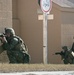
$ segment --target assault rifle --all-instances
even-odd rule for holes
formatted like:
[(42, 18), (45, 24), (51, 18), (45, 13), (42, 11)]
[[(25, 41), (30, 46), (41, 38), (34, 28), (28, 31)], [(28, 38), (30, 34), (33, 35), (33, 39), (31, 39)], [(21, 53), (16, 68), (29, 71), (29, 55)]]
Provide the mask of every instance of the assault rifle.
[(67, 46), (63, 46), (62, 49), (64, 50), (60, 52), (56, 52), (55, 55), (59, 55), (64, 56), (68, 50)]
[(60, 51), (62, 52), (56, 52), (55, 55), (61, 55), (61, 56), (66, 54), (64, 53), (66, 52)]

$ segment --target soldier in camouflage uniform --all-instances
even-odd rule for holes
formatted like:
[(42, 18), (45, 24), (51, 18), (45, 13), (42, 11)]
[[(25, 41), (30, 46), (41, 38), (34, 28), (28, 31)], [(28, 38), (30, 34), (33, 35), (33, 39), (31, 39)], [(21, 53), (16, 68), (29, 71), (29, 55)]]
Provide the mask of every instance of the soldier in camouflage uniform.
[(3, 44), (2, 45), (3, 49), (7, 50), (7, 53), (10, 63), (29, 63), (30, 58), (30, 54), (29, 56), (28, 51), (27, 46), (26, 46), (21, 38), (15, 35), (15, 31), (11, 28), (5, 28), (5, 37), (1, 38), (0, 39), (1, 39)]
[(65, 64), (69, 64), (67, 63), (73, 64), (73, 55), (70, 53), (73, 51), (69, 50), (68, 50), (67, 46), (63, 46), (62, 48), (64, 51), (64, 56), (63, 60)]
[(67, 46), (64, 46), (62, 47), (63, 51), (54, 53), (57, 55), (59, 55), (57, 54), (61, 55), (62, 59), (65, 65), (66, 64), (74, 64), (74, 57), (72, 53), (73, 51), (72, 50), (68, 50)]

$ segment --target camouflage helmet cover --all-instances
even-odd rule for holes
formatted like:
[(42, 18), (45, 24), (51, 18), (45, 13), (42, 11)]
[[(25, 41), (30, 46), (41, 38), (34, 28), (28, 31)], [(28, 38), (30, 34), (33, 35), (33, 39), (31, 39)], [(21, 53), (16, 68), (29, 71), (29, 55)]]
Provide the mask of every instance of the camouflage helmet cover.
[(12, 34), (10, 35), (15, 35), (15, 32), (13, 28), (5, 28), (5, 34), (8, 33)]

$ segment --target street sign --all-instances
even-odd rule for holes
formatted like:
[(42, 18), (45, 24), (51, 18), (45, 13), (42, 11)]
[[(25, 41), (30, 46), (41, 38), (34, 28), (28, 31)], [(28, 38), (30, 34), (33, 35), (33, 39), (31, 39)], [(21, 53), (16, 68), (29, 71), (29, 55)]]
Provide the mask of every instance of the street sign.
[(48, 49), (47, 45), (48, 47), (47, 43), (48, 39), (47, 41), (47, 23), (48, 17), (48, 13), (50, 13), (52, 5), (52, 4), (51, 0), (40, 0), (40, 5), (43, 12), (43, 60), (44, 64), (47, 64), (48, 62)]
[(40, 3), (41, 8), (43, 12), (50, 12), (52, 7), (52, 1), (50, 0), (41, 0)]

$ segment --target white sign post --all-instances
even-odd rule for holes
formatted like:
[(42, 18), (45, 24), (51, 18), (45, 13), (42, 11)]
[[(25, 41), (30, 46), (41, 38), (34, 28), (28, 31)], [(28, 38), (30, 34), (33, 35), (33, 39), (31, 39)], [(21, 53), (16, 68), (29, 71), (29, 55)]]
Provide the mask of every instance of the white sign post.
[(40, 3), (41, 8), (43, 12), (43, 60), (44, 64), (47, 64), (48, 60), (47, 59), (48, 54), (46, 53), (48, 53), (47, 42), (47, 25), (48, 13), (49, 13), (51, 9), (51, 4), (52, 6), (51, 1), (52, 0), (41, 0)]

